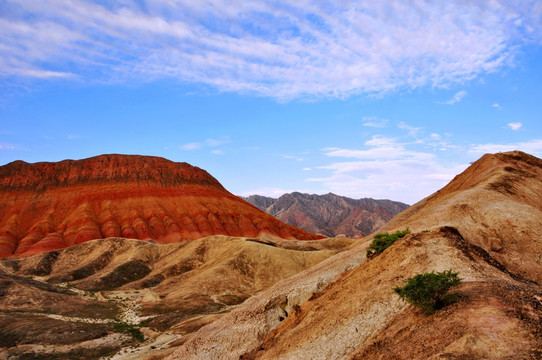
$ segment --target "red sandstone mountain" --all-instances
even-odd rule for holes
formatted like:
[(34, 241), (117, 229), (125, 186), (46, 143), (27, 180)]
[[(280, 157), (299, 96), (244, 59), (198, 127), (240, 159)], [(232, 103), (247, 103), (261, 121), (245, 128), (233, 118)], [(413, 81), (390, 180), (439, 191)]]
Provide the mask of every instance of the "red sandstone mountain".
[(324, 195), (306, 194), (296, 192), (289, 194), (285, 194), (277, 199), (256, 195), (250, 196), (245, 200), (290, 225), (296, 226), (314, 233), (320, 233), (331, 237), (343, 234), (349, 237), (365, 236), (377, 230), (395, 215), (409, 207), (404, 203), (388, 200), (377, 200), (369, 198), (359, 199), (353, 199), (329, 193)]
[(0, 167), (0, 257), (16, 255), (30, 255), (74, 245), (90, 240), (111, 237), (123, 237), (167, 243), (189, 240), (217, 234), (237, 236), (257, 237), (266, 234), (288, 239), (317, 239), (321, 237), (281, 222), (230, 193), (214, 178), (203, 170), (185, 163), (178, 163), (156, 157), (129, 155), (104, 155), (82, 160), (66, 160), (55, 163), (46, 162), (31, 164), (21, 161), (16, 161)]

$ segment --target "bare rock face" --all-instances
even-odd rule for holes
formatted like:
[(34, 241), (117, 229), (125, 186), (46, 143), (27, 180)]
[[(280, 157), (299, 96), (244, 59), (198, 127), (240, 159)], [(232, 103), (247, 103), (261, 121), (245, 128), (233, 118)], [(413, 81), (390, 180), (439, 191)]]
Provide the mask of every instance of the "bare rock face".
[(281, 196), (277, 199), (256, 195), (250, 196), (245, 200), (288, 224), (293, 225), (314, 233), (319, 233), (332, 237), (342, 234), (348, 237), (362, 237), (374, 232), (394, 216), (409, 206), (403, 203), (389, 200), (377, 200), (368, 198), (362, 199), (353, 199), (329, 193), (325, 195), (305, 194), (295, 192)]
[[(369, 235), (347, 250), (280, 282), (250, 298), (230, 313), (201, 329), (167, 359), (445, 359), (540, 359), (542, 355), (542, 203), (542, 160), (521, 152), (485, 155), (442, 189), (394, 217), (381, 231), (394, 231), (410, 228), (412, 233), (398, 240), (380, 254), (370, 259), (365, 259), (365, 251), (372, 239)], [(404, 285), (404, 280), (419, 273), (440, 272), (450, 268), (464, 280), (456, 289), (460, 295), (459, 301), (428, 316), (399, 298), (392, 288)]]
[(265, 234), (288, 239), (299, 239), (310, 240), (322, 237), (282, 223), (271, 216), (259, 210), (225, 190), (220, 183), (205, 171), (185, 163), (177, 163), (158, 157), (127, 155), (104, 155), (82, 160), (67, 160), (55, 163), (41, 163), (29, 164), (22, 161), (16, 161), (0, 167), (0, 257), (37, 254), (78, 244), (94, 239), (113, 237), (132, 238), (167, 243), (190, 240), (218, 234), (224, 235), (257, 237)]

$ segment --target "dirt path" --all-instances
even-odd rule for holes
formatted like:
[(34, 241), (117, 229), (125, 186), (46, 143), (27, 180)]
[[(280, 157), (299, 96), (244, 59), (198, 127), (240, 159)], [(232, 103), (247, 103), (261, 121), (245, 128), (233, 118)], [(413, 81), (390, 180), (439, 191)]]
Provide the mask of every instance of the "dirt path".
[(159, 299), (155, 293), (148, 289), (143, 290), (111, 291), (99, 293), (98, 297), (102, 297), (106, 301), (112, 301), (120, 308), (119, 320), (131, 325), (138, 325), (143, 321), (155, 316), (152, 315), (143, 317), (139, 315), (141, 309), (140, 302), (145, 301), (158, 301)]

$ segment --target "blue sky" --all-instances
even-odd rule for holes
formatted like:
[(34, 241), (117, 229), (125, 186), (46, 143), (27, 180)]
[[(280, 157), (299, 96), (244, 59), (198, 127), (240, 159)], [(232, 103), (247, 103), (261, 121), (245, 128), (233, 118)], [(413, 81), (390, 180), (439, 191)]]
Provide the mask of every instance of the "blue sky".
[(184, 161), (207, 170), (232, 192), (239, 195), (259, 194), (276, 197), (286, 192), (334, 193), (351, 197), (386, 198), (413, 203), (439, 189), (484, 153), (518, 149), (542, 157), (542, 1), (351, 1), (329, 2), (310, 1), (138, 0), (97, 1), (75, 0), (2, 0), (0, 8), (0, 165), (19, 159), (29, 162), (84, 158), (105, 153), (159, 155), (175, 161)]

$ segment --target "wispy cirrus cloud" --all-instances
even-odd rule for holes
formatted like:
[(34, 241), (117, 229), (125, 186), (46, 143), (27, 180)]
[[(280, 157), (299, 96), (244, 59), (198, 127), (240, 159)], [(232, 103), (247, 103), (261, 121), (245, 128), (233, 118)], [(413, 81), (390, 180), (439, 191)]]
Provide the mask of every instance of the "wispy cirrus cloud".
[(389, 120), (388, 119), (384, 119), (372, 116), (364, 116), (362, 120), (362, 125), (366, 127), (383, 128), (387, 126), (389, 122)]
[(181, 150), (185, 150), (189, 151), (201, 149), (206, 148), (212, 148), (214, 149), (210, 152), (216, 155), (223, 155), (224, 153), (223, 151), (217, 148), (221, 146), (225, 144), (231, 143), (231, 139), (228, 137), (223, 137), (218, 139), (210, 138), (200, 142), (192, 142), (184, 144), (179, 147)]
[(13, 79), (30, 78), (76, 78), (80, 81), (99, 82), (149, 81), (165, 78), (210, 86), (221, 91), (243, 92), (283, 99), (310, 97), (345, 97), (357, 94), (376, 93), (423, 86), (445, 86), (499, 70), (512, 63), (520, 42), (541, 40), (542, 13), (538, 2), (526, 1), (431, 2), (377, 1), (316, 2), (303, 0), (293, 3), (284, 0), (240, 2), (220, 0), (186, 1), (117, 0), (108, 2), (85, 0), (5, 0), (0, 17), (0, 77)]
[(467, 95), (467, 91), (463, 90), (457, 92), (452, 98), (446, 101), (439, 103), (441, 104), (452, 105), (461, 102), (463, 98)]
[(303, 157), (295, 155), (283, 154), (281, 154), (277, 155), (284, 159), (290, 159), (298, 161), (303, 161), (307, 160)]
[(7, 142), (0, 142), (0, 151), (29, 151), (29, 148), (26, 147), (19, 144), (15, 144)]
[(415, 137), (424, 129), (421, 127), (415, 127), (406, 123), (407, 122), (402, 121), (398, 123), (398, 128), (399, 128), (408, 132), (409, 136)]
[(17, 146), (13, 144), (10, 143), (0, 142), (0, 150), (16, 150), (17, 148)]
[(534, 139), (527, 141), (514, 143), (500, 144), (489, 143), (487, 144), (475, 144), (470, 146), (469, 153), (473, 154), (480, 155), (487, 153), (491, 153), (504, 152), (518, 150), (537, 156), (542, 156), (542, 139)]

